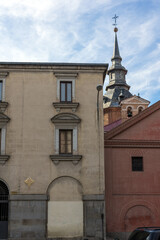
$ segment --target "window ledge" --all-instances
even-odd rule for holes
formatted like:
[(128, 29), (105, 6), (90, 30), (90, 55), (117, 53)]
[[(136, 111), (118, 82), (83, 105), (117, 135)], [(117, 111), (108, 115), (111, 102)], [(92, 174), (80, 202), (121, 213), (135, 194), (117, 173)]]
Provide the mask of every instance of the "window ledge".
[(73, 112), (75, 112), (79, 105), (79, 103), (75, 102), (70, 102), (72, 103), (68, 102), (66, 103), (58, 102), (54, 102), (53, 105), (57, 112), (60, 112), (61, 109), (72, 109)]
[(4, 165), (6, 162), (7, 161), (9, 160), (10, 156), (8, 155), (0, 155), (0, 165)]
[(5, 112), (5, 111), (8, 106), (8, 102), (6, 102), (0, 101), (0, 112)]
[(67, 155), (50, 155), (50, 157), (54, 164), (57, 165), (61, 162), (64, 161), (62, 162), (73, 161), (71, 162), (75, 165), (78, 164), (81, 159), (82, 159), (82, 155), (69, 155), (65, 154)]

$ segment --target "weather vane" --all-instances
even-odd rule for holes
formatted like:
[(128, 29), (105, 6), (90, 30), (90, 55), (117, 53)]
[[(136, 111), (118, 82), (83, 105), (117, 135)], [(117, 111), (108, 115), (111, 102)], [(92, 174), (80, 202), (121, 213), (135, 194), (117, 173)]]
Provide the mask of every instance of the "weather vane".
[(113, 24), (116, 28), (117, 25), (117, 21), (116, 23), (118, 17), (120, 17), (115, 14), (115, 16), (111, 18), (114, 19), (115, 19), (115, 23)]

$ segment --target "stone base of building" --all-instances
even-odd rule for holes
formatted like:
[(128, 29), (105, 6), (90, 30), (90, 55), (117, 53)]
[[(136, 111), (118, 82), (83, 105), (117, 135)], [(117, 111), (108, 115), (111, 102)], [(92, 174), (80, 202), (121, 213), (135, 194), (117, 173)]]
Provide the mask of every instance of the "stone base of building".
[(111, 233), (106, 233), (106, 240), (118, 239), (121, 240), (127, 240), (128, 239), (130, 234), (132, 233), (130, 232), (109, 232)]
[(8, 234), (8, 239), (11, 240), (71, 240), (99, 240), (104, 239), (105, 233), (105, 224), (104, 219), (105, 221), (104, 208), (104, 195), (83, 195), (83, 213), (84, 217), (83, 226), (84, 234), (82, 237), (56, 238), (47, 238), (47, 209), (48, 199), (47, 195), (38, 195), (34, 194), (30, 195), (20, 194), (15, 195), (10, 195), (9, 200), (9, 211)]
[(82, 238), (88, 240), (97, 239), (104, 239), (105, 233), (105, 225), (104, 202), (104, 195), (100, 194), (98, 196), (98, 194), (96, 195), (83, 195), (84, 213), (84, 238)]
[(26, 240), (36, 240), (34, 239), (42, 240), (46, 239), (46, 220), (47, 222), (46, 216), (47, 200), (47, 196), (45, 195), (10, 195), (9, 204), (9, 218), (8, 235), (8, 239), (13, 240), (21, 239)]

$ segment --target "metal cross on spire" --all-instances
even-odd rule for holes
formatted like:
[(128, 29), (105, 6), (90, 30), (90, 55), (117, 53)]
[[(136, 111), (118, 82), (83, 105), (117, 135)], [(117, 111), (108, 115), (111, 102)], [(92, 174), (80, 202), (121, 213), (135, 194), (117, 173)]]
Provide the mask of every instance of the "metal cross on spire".
[(111, 18), (114, 19), (115, 19), (115, 23), (113, 24), (116, 28), (117, 25), (117, 21), (116, 23), (118, 17), (120, 17), (115, 14), (115, 16)]

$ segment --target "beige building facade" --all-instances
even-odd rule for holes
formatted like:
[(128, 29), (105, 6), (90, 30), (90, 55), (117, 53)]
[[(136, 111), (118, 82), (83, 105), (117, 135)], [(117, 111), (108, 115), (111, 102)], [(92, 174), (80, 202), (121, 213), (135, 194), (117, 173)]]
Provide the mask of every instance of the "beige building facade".
[(107, 69), (107, 64), (69, 64), (47, 63), (0, 63), (0, 85), (1, 89), (0, 116), (1, 142), (0, 169), (0, 188), (1, 194), (5, 200), (5, 205), (2, 204), (2, 197), (0, 201), (0, 209), (4, 209), (6, 215), (0, 217), (0, 224), (4, 230), (0, 236), (2, 240), (4, 236), (9, 239), (43, 239), (76, 238), (80, 239), (84, 237), (98, 239), (104, 237), (104, 153), (102, 91), (98, 92), (96, 88), (98, 84), (103, 84)]

